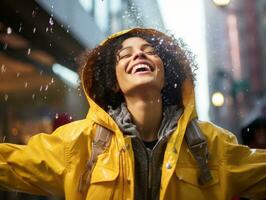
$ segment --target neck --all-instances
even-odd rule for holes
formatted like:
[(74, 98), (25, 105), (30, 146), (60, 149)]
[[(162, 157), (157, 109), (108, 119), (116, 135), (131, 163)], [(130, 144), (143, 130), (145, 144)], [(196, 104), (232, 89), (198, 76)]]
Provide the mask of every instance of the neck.
[(141, 139), (145, 141), (152, 141), (157, 139), (157, 134), (161, 124), (162, 116), (162, 101), (161, 94), (157, 94), (157, 95), (152, 94), (152, 96), (145, 94), (145, 96), (130, 96), (125, 97), (126, 101), (127, 107), (132, 116), (132, 119), (138, 130), (140, 134)]

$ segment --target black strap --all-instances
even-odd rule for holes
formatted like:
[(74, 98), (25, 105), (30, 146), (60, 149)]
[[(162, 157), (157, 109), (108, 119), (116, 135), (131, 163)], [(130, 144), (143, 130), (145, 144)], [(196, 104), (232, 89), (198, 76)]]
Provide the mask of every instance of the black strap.
[(212, 180), (212, 176), (209, 169), (208, 164), (208, 153), (207, 142), (200, 129), (197, 124), (196, 119), (193, 119), (188, 125), (185, 135), (186, 141), (189, 148), (195, 159), (196, 160), (200, 170), (199, 182), (202, 186)]

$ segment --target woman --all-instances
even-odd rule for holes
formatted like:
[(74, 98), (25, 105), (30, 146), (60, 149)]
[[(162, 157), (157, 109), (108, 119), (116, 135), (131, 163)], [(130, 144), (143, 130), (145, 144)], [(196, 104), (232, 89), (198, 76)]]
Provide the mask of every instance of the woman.
[[(136, 28), (117, 33), (111, 36), (97, 47), (89, 52), (82, 73), (82, 83), (90, 105), (89, 112), (86, 119), (68, 124), (59, 128), (51, 135), (39, 134), (33, 137), (26, 146), (7, 144), (0, 144), (0, 186), (5, 189), (11, 189), (38, 194), (53, 195), (63, 195), (67, 200), (90, 199), (230, 199), (236, 194), (251, 197), (262, 198), (266, 196), (266, 152), (262, 150), (255, 151), (237, 144), (234, 135), (210, 123), (201, 122), (196, 119), (193, 85), (194, 75), (192, 71), (193, 65), (193, 59), (177, 40), (153, 29)], [(211, 156), (207, 159), (207, 150)]]

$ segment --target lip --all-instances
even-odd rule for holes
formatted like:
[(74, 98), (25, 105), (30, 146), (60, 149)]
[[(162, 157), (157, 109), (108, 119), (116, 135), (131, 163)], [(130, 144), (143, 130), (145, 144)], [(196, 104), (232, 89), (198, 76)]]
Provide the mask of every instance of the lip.
[(149, 66), (151, 69), (151, 71), (154, 71), (154, 66), (150, 63), (146, 61), (141, 61), (139, 62), (138, 62), (134, 64), (128, 68), (126, 70), (127, 73), (131, 74), (132, 70), (133, 70), (134, 66), (141, 64), (145, 64)]

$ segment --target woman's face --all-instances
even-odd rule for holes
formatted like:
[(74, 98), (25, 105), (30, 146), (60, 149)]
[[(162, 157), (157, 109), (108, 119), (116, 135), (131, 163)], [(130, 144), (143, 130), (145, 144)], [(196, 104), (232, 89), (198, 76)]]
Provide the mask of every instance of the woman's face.
[(117, 80), (118, 84), (124, 95), (128, 94), (142, 88), (144, 93), (146, 91), (143, 89), (154, 90), (160, 93), (164, 85), (164, 68), (163, 63), (161, 59), (155, 52), (153, 47), (148, 42), (141, 38), (137, 37), (132, 37), (123, 41), (122, 48), (118, 50), (117, 54), (116, 75)]

